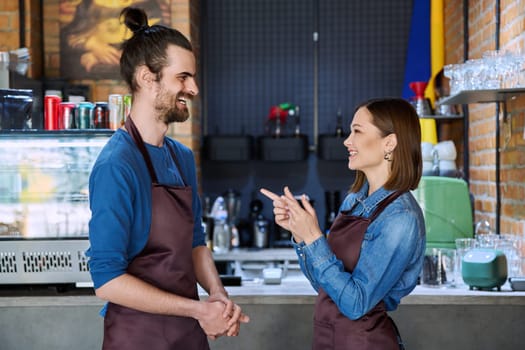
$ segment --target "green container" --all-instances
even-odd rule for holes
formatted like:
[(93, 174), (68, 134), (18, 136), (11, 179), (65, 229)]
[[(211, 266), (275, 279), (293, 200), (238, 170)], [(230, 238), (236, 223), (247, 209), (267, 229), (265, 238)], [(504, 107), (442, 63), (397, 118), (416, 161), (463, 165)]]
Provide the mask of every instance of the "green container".
[(420, 183), (417, 189), (412, 192), (422, 209), (425, 220), (427, 247), (434, 248), (455, 248), (455, 239), (460, 238), (473, 238), (473, 217), (472, 209), (468, 187), (466, 182), (462, 179), (434, 176), (422, 176)]
[(500, 288), (506, 281), (508, 275), (507, 268), (507, 262), (506, 257), (503, 252), (493, 249), (474, 248), (466, 253), (462, 260), (462, 266), (461, 268), (463, 280), (470, 288), (485, 289)]

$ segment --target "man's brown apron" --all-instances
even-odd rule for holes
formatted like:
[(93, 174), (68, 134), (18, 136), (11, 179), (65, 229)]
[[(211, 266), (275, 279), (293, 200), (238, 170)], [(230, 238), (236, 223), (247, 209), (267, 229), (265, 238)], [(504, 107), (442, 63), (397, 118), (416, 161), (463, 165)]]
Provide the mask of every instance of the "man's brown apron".
[[(180, 296), (198, 300), (197, 284), (192, 261), (193, 220), (192, 203), (192, 190), (190, 186), (173, 187), (159, 184), (150, 158), (143, 141), (131, 118), (126, 119), (126, 128), (142, 153), (152, 179), (152, 201), (151, 224), (148, 240), (143, 250), (129, 264), (127, 272), (161, 289)], [(115, 304), (109, 302), (104, 322), (104, 335), (103, 350), (145, 350), (192, 349), (202, 350), (209, 349), (207, 337), (196, 319), (185, 317), (159, 315), (142, 312)], [(180, 172), (181, 168), (173, 151), (169, 146), (171, 154)]]
[[(388, 315), (383, 301), (379, 302), (375, 307), (360, 319), (352, 320), (343, 315), (333, 301), (322, 288), (320, 288), (315, 307), (314, 320), (313, 350), (346, 350), (350, 349), (363, 350), (396, 350), (400, 349), (394, 324)], [(368, 218), (349, 215), (351, 210), (343, 212), (338, 215), (331, 228), (327, 240), (330, 247), (338, 259), (342, 261), (346, 271), (352, 272), (356, 265), (359, 258), (362, 242), (367, 228), (374, 219), (383, 211), (385, 207), (397, 198), (402, 193), (394, 192), (380, 203), (372, 215)]]

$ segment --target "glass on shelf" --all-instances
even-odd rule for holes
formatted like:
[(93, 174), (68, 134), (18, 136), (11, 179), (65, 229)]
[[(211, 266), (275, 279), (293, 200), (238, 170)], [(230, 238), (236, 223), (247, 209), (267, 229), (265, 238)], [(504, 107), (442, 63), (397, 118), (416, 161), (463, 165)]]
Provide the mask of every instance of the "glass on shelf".
[(474, 59), (470, 59), (463, 63), (446, 65), (443, 72), (446, 77), (450, 79), (450, 83), (451, 95), (456, 95), (463, 91), (479, 90), (511, 89), (516, 88), (525, 87), (525, 55), (521, 50), (514, 52), (498, 50), (484, 52), (481, 58)]

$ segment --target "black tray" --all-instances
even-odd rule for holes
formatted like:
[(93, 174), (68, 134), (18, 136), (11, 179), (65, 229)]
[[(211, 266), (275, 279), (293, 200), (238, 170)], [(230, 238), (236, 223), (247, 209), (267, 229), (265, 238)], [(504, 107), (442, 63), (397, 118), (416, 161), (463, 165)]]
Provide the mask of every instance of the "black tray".
[(300, 136), (288, 137), (281, 137), (277, 138), (268, 136), (259, 137), (258, 141), (259, 159), (267, 161), (302, 161), (307, 159), (308, 153), (308, 139), (306, 135), (298, 135)]
[(510, 285), (512, 290), (517, 291), (525, 291), (525, 277), (510, 277), (509, 280)]
[(205, 159), (216, 161), (246, 161), (252, 159), (253, 153), (253, 137), (248, 135), (209, 135), (204, 138), (203, 152)]

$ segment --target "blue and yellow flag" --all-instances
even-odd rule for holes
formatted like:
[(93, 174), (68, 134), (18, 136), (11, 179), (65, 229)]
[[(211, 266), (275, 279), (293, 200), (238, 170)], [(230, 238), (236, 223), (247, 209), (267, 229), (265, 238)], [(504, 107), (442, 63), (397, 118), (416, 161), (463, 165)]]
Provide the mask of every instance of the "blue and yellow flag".
[(444, 7), (443, 0), (431, 0), (430, 39), (431, 44), (430, 49), (430, 58), (431, 76), (425, 92), (425, 97), (429, 98), (433, 107), (435, 104), (435, 96), (434, 81), (436, 77), (443, 68), (445, 59), (444, 26)]
[[(443, 0), (414, 0), (407, 54), (405, 69), (405, 76), (403, 88), (403, 98), (410, 100), (413, 98), (414, 94), (409, 86), (410, 82), (417, 81), (426, 81), (428, 84), (425, 92), (425, 96), (430, 99), (433, 107), (435, 98), (434, 87), (434, 78), (444, 64), (444, 45), (443, 22)], [(423, 142), (437, 143), (437, 138), (436, 123), (434, 119), (420, 119), (422, 138)]]
[(409, 100), (415, 95), (409, 86), (410, 82), (417, 81), (428, 81), (431, 75), (430, 66), (430, 0), (414, 0), (410, 31), (408, 45), (405, 68), (405, 75), (403, 87), (403, 98)]

